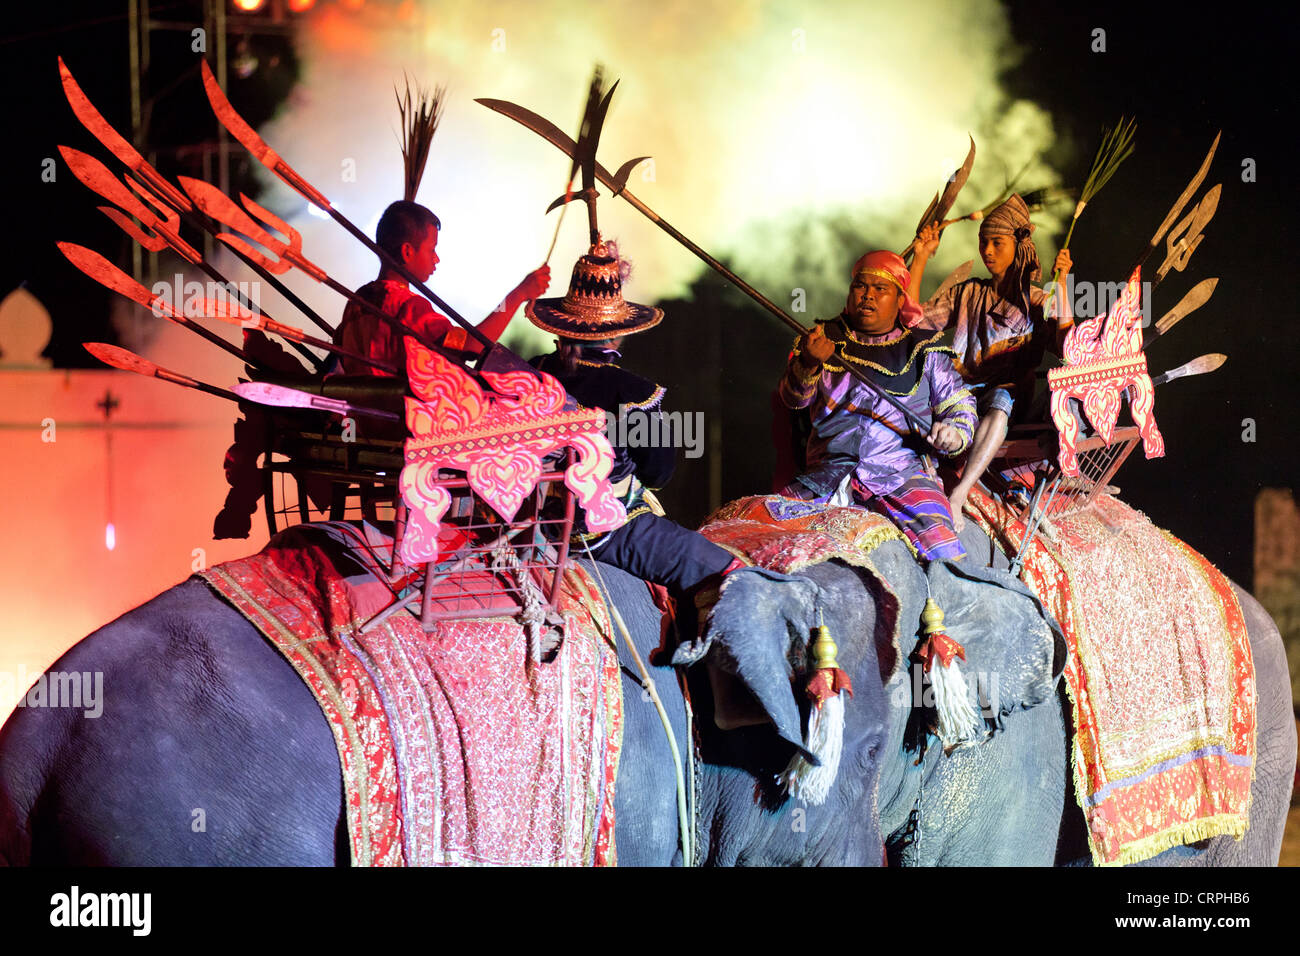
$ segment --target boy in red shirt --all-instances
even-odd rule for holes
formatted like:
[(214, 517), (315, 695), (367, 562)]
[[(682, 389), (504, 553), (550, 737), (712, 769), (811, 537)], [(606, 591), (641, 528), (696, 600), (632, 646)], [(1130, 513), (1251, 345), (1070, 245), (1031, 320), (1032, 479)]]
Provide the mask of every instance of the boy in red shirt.
[[(410, 289), (405, 278), (384, 263), (377, 279), (357, 289), (357, 295), (401, 321), (402, 325), (448, 347), (477, 355), (481, 346), (462, 329), (437, 312), (427, 300)], [(440, 222), (432, 211), (417, 203), (403, 200), (392, 203), (381, 217), (376, 232), (376, 243), (407, 268), (421, 282), (427, 281), (439, 261), (436, 251)], [(349, 301), (333, 342), (351, 351), (405, 369), (406, 358), (403, 338), (392, 326)], [(545, 265), (529, 274), (477, 328), (496, 343), (523, 301), (539, 298), (549, 288), (550, 268)], [(385, 375), (390, 374), (344, 356), (337, 371), (345, 375)]]

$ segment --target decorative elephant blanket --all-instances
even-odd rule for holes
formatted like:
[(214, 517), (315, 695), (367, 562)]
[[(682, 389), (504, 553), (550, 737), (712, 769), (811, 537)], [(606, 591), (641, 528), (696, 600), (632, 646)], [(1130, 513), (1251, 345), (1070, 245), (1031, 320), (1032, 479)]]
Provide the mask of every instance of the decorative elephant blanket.
[[(1150, 858), (1170, 847), (1222, 835), (1241, 836), (1247, 828), (1256, 750), (1256, 703), (1253, 664), (1243, 614), (1227, 579), (1197, 552), (1154, 525), (1141, 513), (1110, 496), (1100, 496), (1088, 510), (1053, 521), (1028, 552), (1024, 579), (1053, 612), (1067, 635), (1071, 653), (1065, 673), (1076, 727), (1072, 760), (1076, 791), (1085, 814), (1093, 860), (1099, 864), (1125, 864)], [(966, 511), (994, 538), (1015, 552), (1026, 530), (1006, 506), (975, 488)]]
[(353, 861), (359, 865), (597, 865), (614, 863), (614, 783), (622, 741), (622, 699), (618, 655), (603, 636), (611, 633), (604, 606), (590, 579), (577, 567), (566, 573), (560, 606), (566, 622), (564, 640), (552, 661), (532, 663), (524, 629), (509, 618), (452, 621), (427, 635), (414, 616), (403, 610), (363, 635), (358, 628), (390, 601), (375, 554), (389, 554), (392, 542), (371, 528), (334, 523), (298, 526), (275, 536), (261, 553), (211, 568), (199, 575), (256, 626), (289, 661), (315, 695), (332, 728), (339, 751)]

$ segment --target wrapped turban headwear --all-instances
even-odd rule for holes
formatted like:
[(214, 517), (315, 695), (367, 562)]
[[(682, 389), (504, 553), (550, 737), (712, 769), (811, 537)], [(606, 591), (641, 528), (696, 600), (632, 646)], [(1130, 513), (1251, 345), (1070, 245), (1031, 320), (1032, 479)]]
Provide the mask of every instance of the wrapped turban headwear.
[(854, 264), (850, 278), (855, 278), (862, 274), (883, 278), (895, 284), (901, 292), (899, 319), (904, 326), (910, 327), (922, 318), (922, 308), (911, 299), (907, 292), (910, 281), (910, 273), (902, 257), (892, 251), (879, 250), (866, 253)]
[(1030, 284), (1041, 281), (1041, 267), (1037, 252), (1031, 237), (1036, 227), (1029, 221), (1029, 211), (1023, 199), (1015, 193), (981, 220), (979, 234), (981, 243), (989, 236), (1009, 236), (1014, 238), (1016, 243), (1014, 260), (1009, 270), (1008, 282), (1023, 295), (1024, 301), (1019, 304), (1023, 311), (1028, 314), (1028, 291)]

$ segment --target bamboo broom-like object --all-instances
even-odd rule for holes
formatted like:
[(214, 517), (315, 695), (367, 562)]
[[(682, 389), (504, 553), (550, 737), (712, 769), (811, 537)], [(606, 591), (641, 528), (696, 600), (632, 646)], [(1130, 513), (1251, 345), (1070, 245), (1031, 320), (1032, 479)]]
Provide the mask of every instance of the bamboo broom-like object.
[[(1103, 137), (1088, 177), (1081, 191), (1062, 249), (1068, 248), (1074, 227), (1087, 205), (1108, 181), (1123, 161), (1132, 153), (1136, 118), (1126, 121), (1122, 116), (1119, 125), (1103, 130)], [(1058, 270), (1053, 273), (1052, 286), (1056, 284), (1060, 274)]]

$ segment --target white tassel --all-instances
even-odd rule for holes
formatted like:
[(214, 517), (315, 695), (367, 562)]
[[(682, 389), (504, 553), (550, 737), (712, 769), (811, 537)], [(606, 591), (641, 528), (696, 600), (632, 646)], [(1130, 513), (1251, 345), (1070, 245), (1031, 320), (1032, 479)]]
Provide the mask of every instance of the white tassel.
[(836, 778), (843, 748), (845, 692), (826, 699), (820, 708), (813, 707), (809, 719), (806, 747), (821, 761), (820, 766), (813, 766), (802, 754), (796, 753), (781, 776), (788, 793), (810, 805), (821, 805), (826, 801)]
[(925, 635), (922, 655), (930, 678), (938, 719), (937, 735), (946, 749), (974, 742), (979, 738), (983, 729), (983, 722), (973, 707), (966, 683), (958, 666), (958, 657), (964, 658), (964, 652), (959, 644), (943, 633), (943, 612), (932, 598), (928, 597), (921, 616)]
[(981, 719), (971, 704), (966, 683), (955, 659), (947, 666), (937, 663), (930, 669), (930, 679), (934, 693), (936, 710), (938, 715), (938, 735), (942, 744), (947, 748), (973, 742), (978, 739), (983, 728)]

